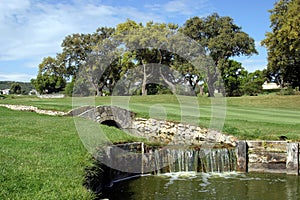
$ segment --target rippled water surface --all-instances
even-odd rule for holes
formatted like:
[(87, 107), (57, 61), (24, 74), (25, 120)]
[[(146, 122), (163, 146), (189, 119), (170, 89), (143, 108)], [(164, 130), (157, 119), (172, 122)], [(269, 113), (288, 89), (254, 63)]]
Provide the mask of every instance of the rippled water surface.
[(152, 176), (146, 176), (131, 180), (115, 183), (113, 188), (110, 188), (103, 197), (113, 200), (149, 200), (183, 199), (187, 200), (200, 199), (226, 199), (230, 200), (237, 199), (251, 199), (255, 200), (264, 199), (277, 200), (296, 199), (300, 199), (300, 195), (299, 176), (289, 176), (282, 174), (269, 174), (247, 173), (247, 174), (231, 172), (227, 173), (203, 173), (181, 172), (179, 173), (170, 173)]

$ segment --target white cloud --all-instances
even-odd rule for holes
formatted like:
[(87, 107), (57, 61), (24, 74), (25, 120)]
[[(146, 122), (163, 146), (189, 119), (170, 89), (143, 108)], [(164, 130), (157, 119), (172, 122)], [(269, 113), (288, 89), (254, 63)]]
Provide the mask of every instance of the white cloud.
[(6, 61), (30, 58), (34, 57), (39, 58), (46, 56), (52, 56), (61, 50), (60, 45), (65, 36), (74, 33), (89, 33), (94, 32), (99, 26), (113, 26), (130, 18), (141, 22), (145, 22), (151, 20), (162, 20), (159, 16), (152, 14), (146, 14), (133, 7), (116, 7), (98, 4), (91, 2), (93, 1), (83, 2), (76, 0), (67, 3), (58, 3), (52, 4), (34, 0), (1, 0), (0, 5), (0, 31), (1, 35), (0, 40), (0, 61)]
[[(105, 26), (113, 27), (129, 18), (142, 23), (152, 20), (156, 22), (170, 22), (170, 19), (180, 19), (180, 21), (184, 21), (188, 18), (196, 15), (203, 16), (216, 10), (211, 5), (210, 1), (206, 0), (198, 0), (194, 1), (186, 0), (179, 0), (157, 1), (150, 5), (147, 1), (135, 1), (137, 5), (127, 6), (118, 6), (111, 1), (105, 1), (113, 5), (103, 4), (104, 1), (92, 0), (63, 0), (59, 1), (51, 0), (0, 0), (0, 67), (5, 65), (5, 61), (13, 62), (18, 60), (18, 64), (14, 69), (18, 66), (27, 68), (30, 70), (36, 68), (44, 56), (52, 56), (61, 51), (60, 45), (65, 36), (74, 33), (90, 33), (95, 31), (98, 27)], [(17, 73), (18, 69), (10, 74), (0, 73), (0, 80), (30, 80), (34, 76), (26, 74)], [(244, 59), (242, 62), (245, 67), (253, 68), (258, 67), (263, 68), (266, 64), (264, 58), (252, 56), (251, 59)], [(255, 42), (257, 49), (261, 50), (260, 41)], [(23, 61), (23, 65), (19, 64)]]
[(27, 82), (33, 78), (35, 78), (35, 76), (28, 74), (23, 74), (19, 73), (13, 74), (15, 73), (9, 74), (0, 73), (0, 80), (3, 81), (14, 81)]

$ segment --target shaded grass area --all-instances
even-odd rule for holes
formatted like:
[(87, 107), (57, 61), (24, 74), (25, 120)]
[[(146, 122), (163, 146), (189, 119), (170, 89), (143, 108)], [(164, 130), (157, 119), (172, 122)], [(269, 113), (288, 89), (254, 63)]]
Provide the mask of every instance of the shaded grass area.
[(224, 126), (221, 126), (223, 132), (234, 135), (241, 139), (278, 139), (279, 136), (284, 135), (293, 140), (300, 140), (300, 95), (290, 96), (267, 95), (252, 97), (249, 96), (241, 97), (226, 98), (226, 102), (219, 101), (212, 98), (202, 97), (186, 97), (171, 95), (155, 95), (153, 96), (104, 97), (65, 98), (63, 99), (44, 99), (24, 97), (8, 98), (0, 101), (0, 103), (34, 105), (43, 109), (49, 109), (67, 111), (74, 107), (85, 105), (108, 105), (112, 104), (129, 109), (136, 113), (138, 117), (165, 119), (198, 125), (205, 127), (211, 127), (212, 110), (225, 114), (218, 119), (217, 123), (224, 121)]
[[(93, 195), (83, 186), (84, 178), (84, 169), (91, 164), (91, 157), (83, 145), (79, 137), (72, 117), (47, 116), (29, 112), (13, 111), (0, 107), (0, 195), (0, 199), (93, 199)], [(121, 142), (135, 139), (134, 137), (126, 135), (121, 131), (111, 127), (101, 126), (110, 139), (114, 142)]]

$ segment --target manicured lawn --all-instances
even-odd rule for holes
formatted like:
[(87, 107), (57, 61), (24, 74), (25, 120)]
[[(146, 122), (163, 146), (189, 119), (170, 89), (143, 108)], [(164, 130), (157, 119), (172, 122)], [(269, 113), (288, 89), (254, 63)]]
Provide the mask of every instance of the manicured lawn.
[(26, 96), (8, 96), (7, 98), (3, 99), (0, 98), (0, 104), (6, 104), (25, 105), (30, 105), (39, 107), (41, 109), (55, 110), (62, 111), (70, 111), (68, 110), (72, 109), (72, 98), (69, 97), (60, 99), (42, 99), (35, 96), (28, 96), (24, 95)]
[(225, 125), (223, 130), (231, 134), (236, 134), (239, 138), (248, 139), (271, 139), (278, 140), (278, 136), (285, 135), (290, 139), (300, 141), (300, 96), (281, 96), (269, 95), (267, 96), (250, 97), (228, 98), (227, 101), (228, 105)]
[[(286, 135), (288, 139), (300, 141), (300, 96), (284, 96), (270, 95), (251, 97), (238, 97), (226, 98), (225, 102), (221, 100), (204, 97), (188, 97), (165, 95), (159, 96), (143, 96), (121, 97), (98, 97), (94, 100), (96, 105), (104, 104), (108, 104), (112, 101), (114, 105), (126, 108), (128, 107), (135, 112), (141, 117), (153, 117), (172, 120), (177, 121), (181, 121), (202, 126), (209, 127), (211, 121), (218, 123), (224, 121), (224, 126), (221, 126), (223, 132), (234, 135), (241, 139), (261, 139), (278, 140), (279, 136)], [(224, 114), (224, 118), (212, 120), (212, 110), (218, 114)], [(84, 105), (84, 102), (92, 102), (89, 98), (85, 99), (75, 100), (75, 102)]]
[(217, 122), (221, 121), (225, 121), (224, 126), (220, 126), (223, 132), (235, 135), (241, 139), (278, 139), (279, 136), (284, 135), (290, 139), (300, 141), (300, 96), (287, 96), (267, 95), (252, 97), (242, 97), (226, 98), (226, 103), (219, 105), (219, 101), (205, 97), (186, 97), (170, 95), (142, 96), (118, 97), (77, 98), (51, 99), (44, 99), (24, 97), (8, 98), (0, 101), (0, 103), (22, 104), (29, 105), (34, 105), (40, 108), (67, 111), (71, 109), (73, 104), (74, 107), (85, 105), (106, 105), (113, 104), (124, 108), (128, 108), (137, 113), (139, 117), (149, 117), (180, 121), (207, 127), (210, 127), (212, 108), (216, 111), (226, 115), (218, 120), (212, 120)]

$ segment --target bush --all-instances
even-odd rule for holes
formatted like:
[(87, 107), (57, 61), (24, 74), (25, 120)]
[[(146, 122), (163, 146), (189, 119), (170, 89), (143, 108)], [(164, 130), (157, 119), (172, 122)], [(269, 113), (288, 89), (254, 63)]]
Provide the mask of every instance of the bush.
[(290, 86), (286, 89), (281, 89), (280, 92), (276, 93), (279, 95), (295, 95), (295, 93), (294, 89)]
[(284, 95), (294, 95), (295, 93), (293, 88), (291, 87), (293, 86), (289, 86), (284, 92)]
[(14, 83), (11, 85), (10, 92), (12, 94), (21, 94), (22, 93), (21, 86), (19, 83)]
[(69, 83), (68, 82), (65, 88), (65, 93), (66, 95), (71, 97), (73, 94), (74, 82), (73, 81)]
[(249, 82), (244, 85), (242, 90), (245, 95), (253, 96), (257, 96), (258, 94), (262, 93), (262, 86), (260, 82), (256, 83), (258, 82)]

